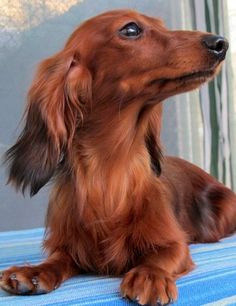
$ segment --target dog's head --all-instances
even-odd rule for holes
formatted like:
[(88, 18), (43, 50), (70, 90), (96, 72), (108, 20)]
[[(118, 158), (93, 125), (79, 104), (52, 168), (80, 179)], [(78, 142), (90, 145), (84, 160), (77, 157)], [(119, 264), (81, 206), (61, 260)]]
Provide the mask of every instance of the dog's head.
[[(213, 34), (196, 31), (171, 31), (166, 28), (161, 20), (146, 16), (133, 11), (112, 11), (96, 17), (83, 24), (72, 36), (67, 45), (68, 46), (75, 45), (80, 46), (77, 40), (83, 32), (83, 41), (81, 41), (82, 48), (80, 52), (85, 64), (89, 69), (93, 76), (94, 83), (93, 88), (96, 93), (96, 98), (98, 102), (106, 97), (110, 97), (116, 95), (132, 99), (142, 94), (146, 100), (151, 100), (160, 101), (172, 95), (194, 89), (210, 79), (219, 71), (220, 65), (224, 59), (228, 48), (228, 41), (224, 38)], [(112, 92), (107, 92), (107, 82), (112, 89)]]
[(63, 49), (57, 54), (41, 63), (28, 95), (28, 105), (25, 113), (26, 121), (24, 129), (17, 142), (7, 153), (10, 174), (8, 179), (23, 190), (30, 185), (31, 195), (35, 194), (53, 175), (63, 159), (62, 155), (68, 153), (73, 143), (77, 131), (85, 124), (93, 124), (92, 117), (94, 113), (102, 120), (104, 115), (104, 111), (112, 109), (117, 112), (129, 105), (134, 101), (141, 98), (143, 104), (157, 103), (169, 96), (194, 89), (214, 76), (218, 70), (228, 48), (228, 42), (222, 37), (195, 31), (169, 31), (160, 20), (148, 17), (132, 11), (119, 10), (106, 13), (91, 19), (82, 24), (71, 36)]

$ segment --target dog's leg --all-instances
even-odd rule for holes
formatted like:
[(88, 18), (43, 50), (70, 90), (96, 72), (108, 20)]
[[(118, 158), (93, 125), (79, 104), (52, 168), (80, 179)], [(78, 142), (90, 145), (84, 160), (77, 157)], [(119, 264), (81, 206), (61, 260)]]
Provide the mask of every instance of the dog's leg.
[(42, 294), (47, 293), (57, 288), (64, 281), (70, 277), (78, 273), (78, 268), (72, 258), (66, 253), (57, 251), (50, 256), (46, 261), (41, 264), (34, 266), (28, 265), (20, 267), (13, 266), (6, 270), (0, 273), (0, 287), (6, 291), (15, 294), (23, 295), (34, 294)]
[(176, 242), (165, 248), (158, 249), (157, 252), (151, 254), (145, 257), (141, 263), (126, 274), (121, 284), (121, 293), (123, 296), (135, 301), (142, 305), (165, 305), (169, 303), (173, 303), (177, 298), (177, 290), (175, 280), (182, 275), (192, 270), (194, 266), (190, 256), (187, 244), (181, 244)]

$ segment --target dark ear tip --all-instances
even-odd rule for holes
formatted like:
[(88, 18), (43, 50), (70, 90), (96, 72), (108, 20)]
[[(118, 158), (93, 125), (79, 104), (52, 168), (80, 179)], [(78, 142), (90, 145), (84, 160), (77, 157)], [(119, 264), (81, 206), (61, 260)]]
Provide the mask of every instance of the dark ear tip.
[(29, 191), (30, 197), (32, 197), (36, 195), (48, 182), (52, 176), (53, 174), (49, 175), (51, 176), (45, 177), (41, 177), (43, 176), (39, 177), (42, 179), (37, 178), (37, 181), (34, 177), (34, 181), (33, 179), (30, 184), (28, 184), (30, 190)]
[(38, 189), (31, 188), (30, 192), (30, 196), (31, 198), (37, 194), (40, 188)]
[[(47, 179), (43, 182), (38, 183), (33, 180), (32, 173), (28, 173), (26, 168), (20, 170), (23, 170), (21, 171), (16, 171), (16, 167), (17, 169), (19, 168), (14, 166), (17, 166), (13, 164), (8, 167), (8, 178), (6, 182), (6, 185), (10, 185), (14, 187), (16, 191), (20, 191), (24, 197), (29, 192), (30, 197), (32, 197), (37, 194), (40, 189), (46, 184), (48, 179), (51, 179), (49, 178)], [(25, 175), (23, 177), (22, 173), (23, 174)]]

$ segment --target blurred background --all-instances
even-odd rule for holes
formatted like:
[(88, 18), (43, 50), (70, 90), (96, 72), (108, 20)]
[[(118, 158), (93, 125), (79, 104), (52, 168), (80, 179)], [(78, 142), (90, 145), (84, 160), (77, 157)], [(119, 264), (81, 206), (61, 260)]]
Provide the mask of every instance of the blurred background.
[[(107, 10), (119, 8), (126, 8), (135, 9), (152, 16), (162, 18), (170, 29), (185, 29), (192, 30), (196, 29), (215, 33), (227, 37), (230, 42), (230, 48), (227, 59), (219, 76), (209, 84), (202, 87), (200, 91), (196, 91), (172, 98), (165, 102), (164, 121), (162, 136), (166, 154), (179, 156), (190, 161), (203, 168), (228, 186), (236, 190), (236, 85), (234, 73), (236, 69), (236, 0), (95, 0), (0, 0), (0, 158), (8, 147), (13, 144), (20, 132), (20, 122), (24, 108), (26, 94), (31, 82), (37, 63), (61, 49), (72, 31), (84, 20)], [(0, 166), (0, 231), (31, 228), (43, 226), (48, 197), (48, 187), (43, 188), (36, 196), (31, 199), (27, 195), (23, 197), (20, 193), (16, 193), (13, 188), (6, 186), (6, 178), (4, 166)]]

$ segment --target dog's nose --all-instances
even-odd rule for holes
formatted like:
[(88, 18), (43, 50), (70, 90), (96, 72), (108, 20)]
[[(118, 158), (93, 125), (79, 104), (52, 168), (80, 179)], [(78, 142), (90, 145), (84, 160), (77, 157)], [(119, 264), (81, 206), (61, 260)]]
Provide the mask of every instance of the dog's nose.
[(218, 57), (223, 59), (224, 58), (229, 45), (228, 41), (224, 37), (216, 35), (206, 35), (203, 39), (202, 41), (205, 46), (207, 47), (210, 52), (212, 52)]

